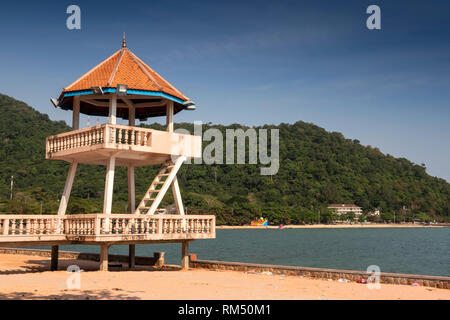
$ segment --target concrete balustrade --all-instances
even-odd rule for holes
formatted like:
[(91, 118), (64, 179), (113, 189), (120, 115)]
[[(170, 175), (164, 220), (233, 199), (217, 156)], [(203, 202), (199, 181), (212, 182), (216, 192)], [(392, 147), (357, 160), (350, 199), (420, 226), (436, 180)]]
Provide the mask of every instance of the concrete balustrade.
[[(161, 157), (180, 156), (185, 156), (189, 158), (197, 157), (201, 157), (201, 137), (151, 129), (113, 124), (103, 124), (95, 126), (63, 133), (53, 136), (47, 137), (46, 142), (46, 159), (53, 159), (71, 161), (75, 161), (79, 163), (102, 164), (109, 157), (109, 153), (104, 152), (126, 152), (123, 156), (124, 162), (127, 161), (127, 164), (133, 163), (136, 165), (147, 165), (157, 163), (161, 163)], [(121, 165), (121, 155), (118, 156), (119, 165)]]
[(209, 215), (154, 215), (132, 214), (82, 214), (65, 216), (49, 215), (0, 215), (0, 246), (21, 244), (26, 245), (49, 241), (55, 241), (81, 243), (85, 242), (89, 244), (97, 242), (128, 242), (132, 243), (142, 241), (163, 240), (167, 241), (174, 240), (178, 241), (200, 239), (215, 238), (215, 216)]

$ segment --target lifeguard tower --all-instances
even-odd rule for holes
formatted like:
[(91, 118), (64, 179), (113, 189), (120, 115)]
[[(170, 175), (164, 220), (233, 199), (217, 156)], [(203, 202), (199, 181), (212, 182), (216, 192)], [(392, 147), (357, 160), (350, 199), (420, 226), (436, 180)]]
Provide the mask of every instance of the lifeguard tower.
[[(108, 247), (113, 244), (129, 244), (130, 267), (134, 266), (135, 243), (182, 242), (182, 267), (188, 268), (188, 243), (196, 239), (215, 238), (215, 217), (206, 215), (197, 216), (185, 214), (176, 174), (185, 160), (201, 156), (201, 137), (174, 133), (173, 115), (181, 111), (195, 109), (195, 104), (152, 69), (127, 48), (124, 36), (122, 48), (68, 86), (64, 88), (58, 99), (50, 99), (56, 108), (73, 111), (72, 131), (48, 137), (46, 141), (46, 159), (63, 160), (70, 163), (68, 174), (57, 215), (1, 215), (0, 246), (52, 245), (52, 270), (57, 268), (58, 244), (88, 244), (101, 246), (100, 270), (108, 270)], [(106, 173), (103, 210), (102, 214), (65, 215), (78, 163), (106, 166)], [(128, 214), (111, 214), (115, 166), (128, 167)], [(148, 190), (136, 207), (135, 200), (135, 166), (161, 165), (160, 170), (150, 183)], [(136, 119), (143, 120), (158, 116), (166, 116), (166, 132), (134, 126)], [(172, 191), (177, 214), (157, 214), (160, 203), (170, 187)], [(79, 129), (80, 114), (109, 117), (107, 123)], [(117, 118), (128, 119), (128, 125), (117, 125)]]

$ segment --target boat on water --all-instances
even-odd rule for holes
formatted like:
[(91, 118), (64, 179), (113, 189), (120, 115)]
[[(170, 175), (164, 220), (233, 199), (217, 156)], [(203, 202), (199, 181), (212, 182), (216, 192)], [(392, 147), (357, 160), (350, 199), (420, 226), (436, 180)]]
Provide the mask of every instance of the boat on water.
[(261, 217), (258, 219), (254, 219), (256, 220), (251, 221), (251, 226), (268, 226), (268, 219)]

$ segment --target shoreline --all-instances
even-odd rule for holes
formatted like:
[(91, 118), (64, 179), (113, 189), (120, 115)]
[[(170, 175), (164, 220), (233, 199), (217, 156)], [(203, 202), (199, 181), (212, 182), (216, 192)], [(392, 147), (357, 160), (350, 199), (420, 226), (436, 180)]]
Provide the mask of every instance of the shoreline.
[[(283, 229), (310, 229), (333, 228), (441, 228), (450, 227), (450, 225), (425, 225), (409, 223), (403, 224), (390, 224), (376, 223), (372, 224), (358, 223), (353, 224), (323, 224), (301, 225), (283, 225)], [(252, 226), (248, 225), (240, 226), (236, 226), (218, 225), (215, 229), (280, 229), (279, 225), (263, 226)]]

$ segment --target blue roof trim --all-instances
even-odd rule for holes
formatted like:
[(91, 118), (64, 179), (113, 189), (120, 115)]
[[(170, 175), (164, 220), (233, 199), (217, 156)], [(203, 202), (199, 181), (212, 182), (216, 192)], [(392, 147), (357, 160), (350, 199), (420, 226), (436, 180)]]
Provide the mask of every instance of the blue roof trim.
[[(127, 94), (144, 95), (151, 96), (155, 96), (165, 98), (181, 104), (185, 101), (183, 100), (178, 98), (160, 91), (153, 91), (141, 90), (129, 89), (128, 91), (127, 89)], [(63, 98), (81, 95), (88, 95), (93, 94), (93, 90), (83, 90), (79, 91), (69, 92), (64, 93)], [(116, 93), (116, 88), (102, 88), (104, 93)]]

